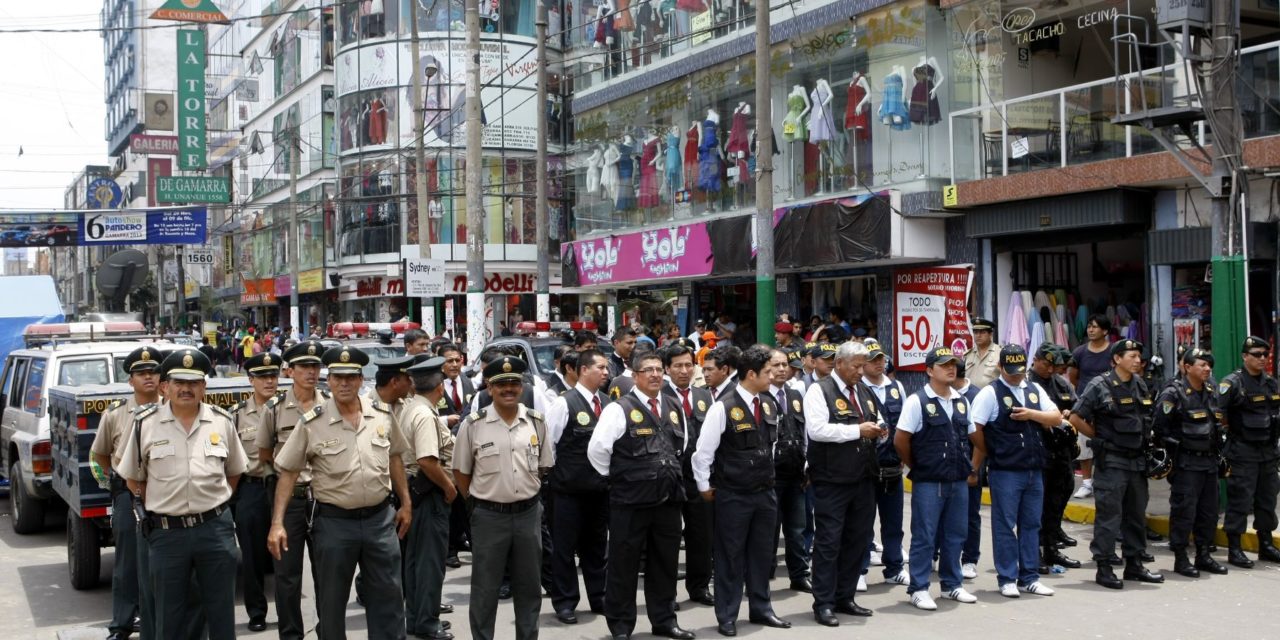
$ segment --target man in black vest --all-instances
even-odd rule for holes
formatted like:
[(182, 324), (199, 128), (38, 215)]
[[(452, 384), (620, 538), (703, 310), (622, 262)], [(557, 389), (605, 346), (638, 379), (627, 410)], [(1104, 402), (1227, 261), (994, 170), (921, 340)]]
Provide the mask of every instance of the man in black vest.
[(555, 497), (552, 502), (555, 512), (552, 518), (552, 602), (558, 621), (567, 624), (577, 624), (575, 611), (580, 599), (578, 573), (575, 563), (575, 553), (579, 557), (591, 611), (598, 613), (604, 612), (606, 556), (609, 512), (607, 482), (592, 466), (587, 457), (587, 447), (603, 409), (611, 401), (600, 390), (608, 376), (608, 360), (599, 351), (592, 350), (572, 354), (578, 363), (577, 384), (562, 395), (567, 408), (565, 419), (549, 424), (548, 438), (555, 444), (556, 461), (549, 478), (549, 486)]
[(773, 352), (768, 346), (756, 345), (745, 350), (740, 363), (740, 379), (734, 390), (711, 406), (700, 434), (692, 462), (694, 477), (702, 497), (715, 506), (715, 537), (714, 546), (716, 593), (715, 609), (719, 634), (726, 636), (737, 636), (736, 624), (745, 583), (751, 622), (774, 628), (790, 628), (791, 624), (775, 616), (769, 594), (769, 570), (776, 552), (774, 533), (777, 515), (777, 501), (773, 491), (774, 471), (773, 447), (777, 437), (778, 416), (775, 404), (764, 397), (772, 381), (769, 365)]
[[(445, 358), (445, 363), (442, 369), (445, 375), (444, 386), (444, 404), (437, 407), (440, 417), (445, 420), (452, 433), (456, 436), (459, 424), (464, 417), (475, 393), (475, 387), (469, 379), (461, 374), (463, 363), (463, 354), (458, 345), (452, 342), (445, 342), (438, 345), (435, 352), (437, 356)], [(456, 499), (451, 505), (449, 551), (445, 566), (452, 568), (461, 568), (461, 563), (457, 553), (462, 550), (469, 550), (470, 528), (465, 501)], [(452, 605), (441, 605), (447, 607)]]
[[(869, 359), (863, 369), (862, 384), (872, 392), (872, 398), (887, 429), (887, 434), (876, 443), (879, 472), (876, 487), (876, 503), (880, 521), (883, 575), (889, 584), (907, 585), (910, 581), (905, 569), (902, 552), (904, 488), (902, 478), (903, 466), (894, 446), (897, 424), (906, 396), (905, 390), (901, 383), (885, 375), (887, 356), (878, 342), (867, 344)], [(870, 547), (863, 563), (859, 586), (860, 590), (866, 590), (865, 576), (871, 561)]]
[(1272, 535), (1277, 526), (1277, 494), (1280, 490), (1280, 478), (1277, 474), (1280, 457), (1276, 442), (1280, 436), (1280, 387), (1275, 379), (1265, 371), (1270, 348), (1264, 340), (1250, 335), (1243, 344), (1243, 367), (1223, 378), (1219, 386), (1220, 406), (1225, 412), (1228, 434), (1226, 458), (1232, 469), (1226, 483), (1227, 505), (1224, 521), (1224, 529), (1228, 538), (1230, 563), (1245, 568), (1253, 567), (1253, 562), (1244, 555), (1240, 542), (1252, 510), (1259, 547), (1259, 559), (1280, 563), (1280, 551), (1274, 546)]
[(604, 409), (589, 442), (587, 455), (593, 467), (610, 481), (610, 522), (605, 601), (605, 616), (613, 639), (629, 639), (636, 622), (636, 588), (642, 555), (644, 560), (646, 610), (655, 635), (683, 640), (694, 639), (694, 634), (677, 625), (674, 597), (679, 548), (681, 503), (685, 500), (680, 461), (681, 453), (688, 444), (684, 419), (678, 404), (661, 396), (663, 370), (661, 358), (654, 352), (643, 352), (631, 364), (636, 383), (632, 391)]
[[(1186, 577), (1199, 577), (1201, 569), (1216, 574), (1225, 574), (1229, 571), (1210, 556), (1210, 548), (1217, 526), (1217, 476), (1221, 437), (1221, 430), (1218, 420), (1218, 397), (1208, 383), (1212, 374), (1213, 356), (1204, 350), (1194, 348), (1187, 351), (1180, 359), (1185, 377), (1179, 377), (1163, 390), (1157, 398), (1153, 429), (1156, 440), (1164, 446), (1172, 461), (1170, 504), (1170, 546), (1175, 555), (1174, 571)], [(1188, 555), (1189, 536), (1195, 532), (1196, 555), (1194, 565)]]
[(816, 528), (812, 555), (815, 620), (826, 626), (838, 626), (837, 612), (858, 616), (870, 616), (873, 611), (855, 604), (855, 594), (861, 563), (871, 540), (875, 509), (875, 482), (878, 477), (874, 442), (888, 432), (879, 419), (869, 392), (859, 381), (868, 353), (864, 345), (853, 342), (840, 345), (836, 353), (834, 374), (809, 387), (803, 403), (808, 444), (809, 476), (814, 488)]
[[(548, 393), (557, 396), (573, 388), (576, 382), (573, 378), (576, 374), (577, 364), (576, 353), (569, 344), (556, 346), (554, 358), (554, 369), (543, 376)], [(572, 366), (564, 361), (566, 355), (573, 359)]]
[(1077, 399), (1074, 389), (1068, 380), (1054, 371), (1058, 364), (1064, 365), (1069, 353), (1064, 347), (1050, 343), (1045, 343), (1038, 348), (1028, 374), (1028, 380), (1041, 386), (1062, 414), (1061, 423), (1045, 435), (1047, 458), (1043, 474), (1044, 498), (1040, 533), (1041, 555), (1039, 574), (1048, 575), (1055, 564), (1068, 568), (1081, 568), (1081, 562), (1065, 556), (1059, 546), (1076, 546), (1077, 541), (1066, 534), (1062, 527), (1062, 519), (1074, 487), (1073, 462), (1078, 456), (1078, 435), (1067, 421)]
[(1123, 581), (1116, 577), (1110, 562), (1117, 537), (1122, 537), (1122, 550), (1125, 563), (1124, 578), (1149, 583), (1162, 583), (1164, 577), (1145, 568), (1141, 560), (1146, 544), (1145, 512), (1149, 497), (1144, 452), (1150, 441), (1149, 419), (1152, 401), (1140, 376), (1142, 370), (1141, 343), (1128, 339), (1116, 341), (1111, 347), (1112, 369), (1088, 382), (1069, 421), (1078, 431), (1091, 439), (1090, 446), (1094, 451), (1093, 486), (1096, 509), (1094, 538), (1089, 547), (1097, 567), (1096, 583), (1110, 589), (1123, 589)]
[(929, 383), (906, 399), (897, 426), (894, 443), (899, 457), (911, 470), (908, 476), (913, 481), (909, 564), (910, 581), (908, 593), (914, 606), (922, 610), (936, 610), (937, 606), (929, 593), (929, 581), (935, 549), (939, 552), (938, 572), (943, 596), (962, 603), (974, 603), (977, 599), (964, 589), (961, 568), (961, 552), (967, 534), (968, 482), (977, 478), (976, 466), (970, 455), (970, 447), (976, 436), (967, 401), (952, 386), (960, 359), (947, 347), (938, 347), (928, 352), (925, 362)]
[(706, 387), (717, 400), (721, 399), (732, 390), (737, 378), (737, 371), (739, 367), (742, 351), (738, 348), (731, 345), (717, 347), (705, 356), (702, 366)]
[[(772, 381), (768, 397), (777, 405), (778, 433), (774, 456), (775, 493), (778, 505), (778, 525), (775, 531), (775, 549), (779, 535), (785, 538), (785, 560), (791, 590), (813, 592), (810, 577), (811, 550), (804, 535), (810, 516), (805, 495), (805, 461), (806, 443), (803, 401), (803, 390), (790, 385), (793, 368), (789, 363), (785, 350), (775, 350), (770, 362)], [(773, 563), (776, 568), (776, 552)]]
[(712, 576), (712, 543), (713, 539), (712, 504), (702, 499), (692, 473), (691, 460), (703, 421), (714, 399), (707, 389), (692, 386), (695, 367), (692, 349), (685, 338), (676, 343), (663, 348), (660, 352), (668, 381), (662, 388), (662, 395), (679, 405), (684, 415), (690, 445), (681, 454), (682, 476), (687, 500), (683, 504), (683, 530), (686, 569), (685, 586), (691, 600), (711, 607), (715, 603), (710, 587)]
[(610, 379), (623, 375), (628, 369), (628, 364), (637, 341), (637, 337), (635, 331), (629, 328), (620, 328), (614, 334), (611, 341), (615, 352), (609, 356), (610, 374)]
[(1048, 455), (1045, 433), (1061, 424), (1061, 414), (1041, 385), (1026, 380), (1027, 356), (1021, 344), (1007, 344), (999, 353), (999, 376), (979, 392), (971, 407), (971, 416), (978, 434), (975, 460), (979, 466), (985, 458), (989, 465), (993, 553), (1001, 595), (1016, 599), (1022, 592), (1052, 597), (1054, 590), (1039, 581), (1039, 532), (1042, 518), (1044, 497), (1043, 473)]

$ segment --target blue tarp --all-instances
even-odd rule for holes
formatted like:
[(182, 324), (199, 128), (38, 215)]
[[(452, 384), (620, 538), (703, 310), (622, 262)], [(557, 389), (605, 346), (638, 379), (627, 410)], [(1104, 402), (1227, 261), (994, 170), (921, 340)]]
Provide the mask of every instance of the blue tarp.
[(0, 276), (0, 298), (3, 302), (0, 306), (0, 361), (7, 357), (10, 352), (23, 346), (23, 331), (27, 325), (38, 323), (53, 323), (65, 321), (53, 279), (48, 276)]

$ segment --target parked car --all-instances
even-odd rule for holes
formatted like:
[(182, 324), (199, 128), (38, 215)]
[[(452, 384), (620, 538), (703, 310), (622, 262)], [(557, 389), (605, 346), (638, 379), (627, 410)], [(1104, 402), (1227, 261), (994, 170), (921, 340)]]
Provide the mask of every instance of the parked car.
[(21, 246), (25, 246), (33, 232), (32, 227), (28, 226), (23, 226), (6, 229), (0, 232), (0, 245), (14, 247)]
[(71, 244), (75, 239), (75, 231), (70, 227), (66, 225), (49, 225), (49, 226), (35, 230), (26, 239), (26, 244), (31, 245), (43, 245), (50, 246)]

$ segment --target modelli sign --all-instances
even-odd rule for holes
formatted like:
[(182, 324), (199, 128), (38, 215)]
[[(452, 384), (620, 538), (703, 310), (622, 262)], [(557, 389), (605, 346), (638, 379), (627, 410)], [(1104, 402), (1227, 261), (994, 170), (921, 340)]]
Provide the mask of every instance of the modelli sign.
[[(206, 106), (205, 101), (206, 33), (196, 29), (181, 29), (177, 31), (178, 123), (179, 152), (178, 157), (179, 168), (185, 170), (197, 170), (207, 168), (206, 130), (205, 123)], [(186, 4), (188, 0), (172, 0), (166, 5), (175, 3)]]
[(229, 203), (231, 198), (229, 182), (227, 178), (215, 177), (180, 176), (157, 177), (156, 184), (156, 201), (164, 203)]

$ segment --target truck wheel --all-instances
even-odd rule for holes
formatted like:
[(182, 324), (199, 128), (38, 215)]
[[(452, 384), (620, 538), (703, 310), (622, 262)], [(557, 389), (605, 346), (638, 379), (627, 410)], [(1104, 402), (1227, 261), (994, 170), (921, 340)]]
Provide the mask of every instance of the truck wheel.
[(87, 590), (96, 587), (99, 583), (101, 560), (97, 528), (92, 520), (82, 518), (73, 511), (68, 511), (67, 524), (67, 549), (69, 574), (73, 588), (77, 590)]
[(15, 461), (10, 469), (10, 501), (13, 530), (19, 534), (30, 534), (39, 532), (43, 529), (46, 509), (45, 501), (33, 497), (26, 490), (20, 468), (20, 462)]

